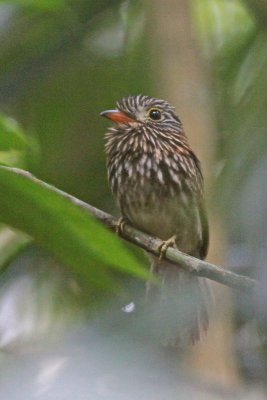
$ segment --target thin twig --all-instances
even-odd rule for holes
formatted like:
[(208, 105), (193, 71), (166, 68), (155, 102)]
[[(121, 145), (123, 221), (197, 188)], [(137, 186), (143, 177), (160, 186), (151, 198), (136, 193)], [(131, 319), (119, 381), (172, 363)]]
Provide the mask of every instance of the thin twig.
[[(168, 248), (165, 255), (165, 258), (193, 275), (207, 278), (233, 288), (246, 291), (246, 292), (262, 288), (258, 282), (248, 277), (234, 273), (221, 267), (185, 254), (174, 248)], [(58, 194), (93, 216), (104, 224), (110, 229), (115, 232), (117, 227), (118, 221), (115, 217), (80, 200), (75, 197), (60, 190), (38, 179), (28, 172), (20, 169), (12, 168), (12, 170), (18, 174), (26, 177), (39, 185), (48, 189)], [(130, 242), (154, 255), (159, 256), (159, 246), (163, 243), (160, 239), (150, 236), (145, 233), (138, 230), (126, 223), (121, 233), (121, 237)]]

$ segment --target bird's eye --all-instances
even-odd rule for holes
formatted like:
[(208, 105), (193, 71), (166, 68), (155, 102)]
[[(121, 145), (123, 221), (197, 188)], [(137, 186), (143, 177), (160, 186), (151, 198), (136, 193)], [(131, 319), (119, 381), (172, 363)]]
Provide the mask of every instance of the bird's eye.
[(162, 115), (160, 110), (156, 108), (152, 108), (151, 110), (150, 108), (148, 115), (150, 119), (157, 121), (161, 119)]

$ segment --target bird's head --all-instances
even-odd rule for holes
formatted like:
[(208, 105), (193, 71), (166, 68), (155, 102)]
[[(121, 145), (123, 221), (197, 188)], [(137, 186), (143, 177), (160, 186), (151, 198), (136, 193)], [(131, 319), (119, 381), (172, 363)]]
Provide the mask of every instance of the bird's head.
[(109, 119), (117, 125), (125, 128), (128, 126), (129, 128), (150, 127), (153, 129), (164, 130), (172, 130), (181, 133), (182, 129), (182, 124), (175, 111), (175, 108), (166, 101), (142, 95), (135, 96), (128, 96), (117, 102), (117, 109), (104, 111), (100, 115)]

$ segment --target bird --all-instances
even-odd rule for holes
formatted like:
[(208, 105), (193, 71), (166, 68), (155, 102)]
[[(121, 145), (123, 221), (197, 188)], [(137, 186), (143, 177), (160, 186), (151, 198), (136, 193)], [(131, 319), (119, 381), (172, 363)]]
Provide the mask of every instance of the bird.
[(204, 199), (203, 178), (200, 162), (190, 146), (182, 123), (173, 106), (167, 101), (140, 94), (125, 97), (116, 102), (116, 109), (104, 111), (100, 114), (113, 122), (105, 134), (105, 151), (107, 159), (108, 180), (112, 192), (118, 204), (123, 221), (148, 234), (160, 238), (163, 242), (160, 250), (161, 257), (150, 256), (151, 272), (160, 279), (160, 287), (151, 281), (147, 282), (146, 298), (151, 299), (150, 303), (157, 305), (155, 309), (156, 316), (162, 320), (162, 343), (168, 347), (180, 347), (198, 342), (207, 331), (211, 306), (213, 302), (212, 292), (206, 279), (196, 277), (163, 258), (168, 246), (172, 246), (189, 255), (202, 259), (206, 258), (209, 241), (209, 229)]

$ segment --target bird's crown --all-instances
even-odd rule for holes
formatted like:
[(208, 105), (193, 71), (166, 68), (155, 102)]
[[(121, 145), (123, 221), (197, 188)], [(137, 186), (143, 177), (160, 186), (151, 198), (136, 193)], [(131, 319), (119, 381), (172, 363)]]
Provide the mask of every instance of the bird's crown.
[(143, 95), (139, 94), (125, 97), (117, 102), (117, 108), (128, 115), (134, 117), (138, 121), (163, 122), (169, 122), (173, 121), (181, 125), (181, 122), (175, 111), (175, 108), (168, 102), (164, 100)]

